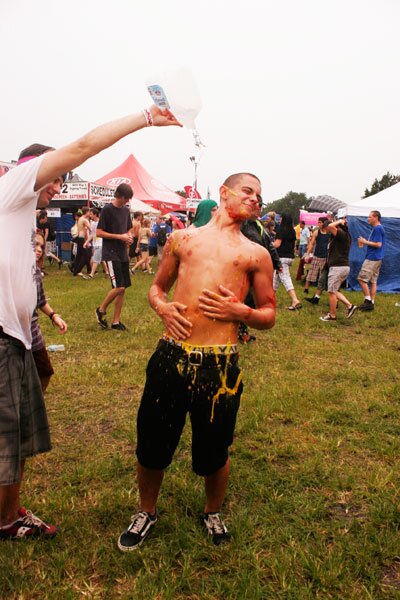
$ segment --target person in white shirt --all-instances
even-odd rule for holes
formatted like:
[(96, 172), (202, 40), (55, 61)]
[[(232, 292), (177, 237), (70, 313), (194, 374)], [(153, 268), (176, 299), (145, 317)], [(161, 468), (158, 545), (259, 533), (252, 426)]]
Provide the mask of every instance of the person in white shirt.
[(54, 525), (48, 525), (20, 505), (20, 489), (25, 459), (36, 454), (50, 450), (50, 439), (45, 406), (38, 376), (31, 353), (31, 318), (36, 305), (35, 256), (36, 209), (47, 207), (54, 195), (60, 193), (63, 175), (74, 169), (85, 161), (129, 134), (148, 126), (180, 125), (171, 112), (152, 106), (142, 112), (119, 119), (96, 128), (79, 139), (57, 150), (48, 146), (34, 144), (21, 152), (17, 166), (0, 178), (0, 229), (2, 233), (2, 251), (0, 255), (0, 492), (0, 539), (14, 539), (24, 537), (54, 537), (58, 531)]

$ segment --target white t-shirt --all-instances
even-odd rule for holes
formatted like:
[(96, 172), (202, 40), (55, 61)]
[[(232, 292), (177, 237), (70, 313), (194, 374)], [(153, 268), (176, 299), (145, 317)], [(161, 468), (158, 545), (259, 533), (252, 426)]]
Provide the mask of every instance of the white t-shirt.
[(37, 173), (43, 159), (43, 155), (11, 169), (0, 178), (0, 325), (6, 333), (20, 340), (27, 349), (31, 349), (31, 323), (32, 315), (37, 303), (37, 293), (35, 279), (35, 249), (36, 209), (39, 192), (34, 191)]

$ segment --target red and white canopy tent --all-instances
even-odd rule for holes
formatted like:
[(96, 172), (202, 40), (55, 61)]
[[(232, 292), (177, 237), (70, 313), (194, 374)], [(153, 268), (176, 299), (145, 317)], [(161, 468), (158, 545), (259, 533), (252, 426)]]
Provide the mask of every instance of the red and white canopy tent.
[(152, 177), (137, 160), (131, 153), (126, 160), (112, 171), (96, 181), (97, 184), (114, 188), (123, 182), (131, 185), (134, 191), (134, 197), (159, 210), (164, 214), (171, 211), (184, 211), (186, 208), (186, 199), (177, 194)]

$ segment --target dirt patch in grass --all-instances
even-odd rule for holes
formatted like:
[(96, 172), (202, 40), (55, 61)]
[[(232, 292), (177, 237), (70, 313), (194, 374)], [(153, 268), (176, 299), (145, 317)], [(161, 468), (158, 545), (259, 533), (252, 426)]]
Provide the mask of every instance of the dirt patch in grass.
[(393, 563), (387, 566), (383, 569), (382, 576), (381, 584), (383, 588), (392, 588), (400, 591), (400, 559), (396, 559)]
[(332, 517), (338, 517), (347, 520), (351, 521), (355, 520), (360, 521), (365, 521), (367, 518), (367, 512), (365, 508), (361, 505), (346, 505), (337, 503), (330, 507), (330, 513)]

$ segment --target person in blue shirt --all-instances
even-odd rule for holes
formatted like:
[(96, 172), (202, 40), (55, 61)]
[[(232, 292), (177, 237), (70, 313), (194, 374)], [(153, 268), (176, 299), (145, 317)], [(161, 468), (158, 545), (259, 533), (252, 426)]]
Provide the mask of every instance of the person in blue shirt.
[(369, 311), (374, 310), (375, 301), (375, 297), (377, 289), (377, 282), (385, 250), (385, 234), (384, 229), (380, 222), (381, 220), (381, 213), (378, 211), (371, 211), (368, 217), (368, 222), (372, 227), (372, 231), (368, 239), (360, 236), (358, 239), (359, 247), (367, 245), (367, 253), (358, 276), (358, 280), (364, 294), (364, 302), (359, 308), (364, 311)]

